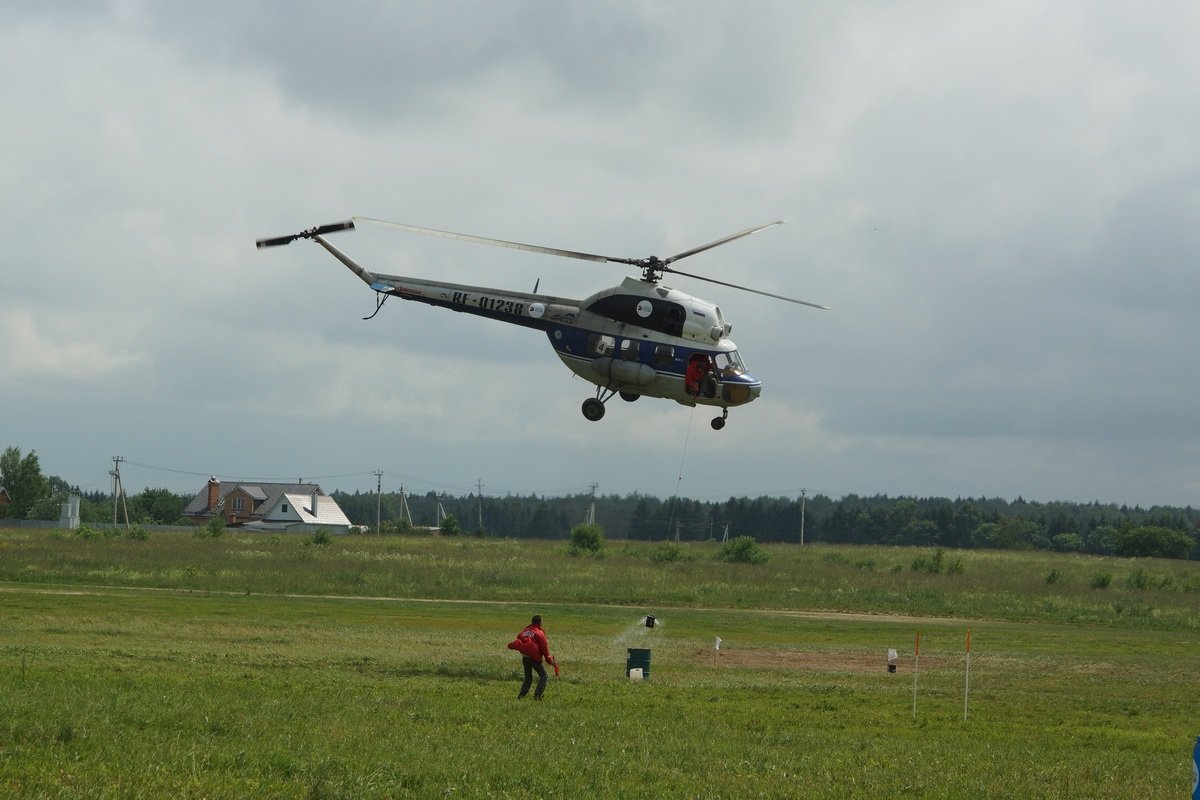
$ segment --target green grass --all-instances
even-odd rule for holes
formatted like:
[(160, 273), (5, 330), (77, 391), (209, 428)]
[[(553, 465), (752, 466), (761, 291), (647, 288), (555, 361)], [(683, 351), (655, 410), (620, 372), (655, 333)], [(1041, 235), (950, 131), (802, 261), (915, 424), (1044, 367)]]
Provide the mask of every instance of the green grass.
[[(313, 594), (525, 601), (535, 588), (539, 600), (582, 603), (659, 604), (675, 606), (831, 610), (1034, 621), (1039, 620), (1175, 630), (1200, 630), (1200, 566), (1197, 562), (1113, 558), (1033, 552), (952, 551), (940, 560), (958, 570), (933, 573), (913, 565), (934, 561), (934, 551), (908, 548), (766, 545), (767, 564), (741, 564), (718, 561), (719, 543), (680, 544), (681, 559), (662, 560), (662, 543), (610, 543), (606, 557), (570, 556), (566, 542), (426, 537), (333, 537), (329, 546), (311, 545), (311, 537), (228, 533), (220, 539), (198, 539), (183, 533), (154, 533), (145, 541), (127, 538), (85, 539), (64, 532), (0, 531), (0, 581), (164, 588), (279, 594)], [(1097, 589), (1096, 575), (1110, 575), (1110, 583)]]
[[(81, 540), (69, 535), (10, 530), (0, 539), (0, 797), (690, 797), (1153, 798), (1187, 796), (1199, 690), (1196, 594), (1184, 588), (1195, 564), (960, 552), (966, 571), (952, 575), (913, 571), (910, 563), (928, 550), (768, 547), (770, 562), (756, 566), (715, 562), (715, 546), (682, 546), (686, 559), (665, 563), (650, 559), (655, 545), (610, 544), (608, 558), (569, 558), (565, 543), (428, 539), (336, 539), (327, 547), (229, 534), (215, 541), (153, 532), (148, 540)], [(535, 611), (542, 613), (564, 670), (541, 704), (515, 700), (519, 661), (504, 645)], [(632, 685), (623, 678), (626, 647), (652, 648), (651, 681)], [(969, 719), (962, 720), (966, 629), (973, 631)], [(921, 630), (920, 694), (914, 720), (912, 645)], [(1125, 579), (1137, 570), (1172, 581), (1136, 590)], [(886, 648), (902, 651), (899, 673), (885, 672)], [(1107, 590), (1088, 588), (1100, 569), (1114, 575)], [(659, 617), (654, 630), (638, 625), (645, 612)], [(1138, 603), (1141, 617), (1111, 609)]]

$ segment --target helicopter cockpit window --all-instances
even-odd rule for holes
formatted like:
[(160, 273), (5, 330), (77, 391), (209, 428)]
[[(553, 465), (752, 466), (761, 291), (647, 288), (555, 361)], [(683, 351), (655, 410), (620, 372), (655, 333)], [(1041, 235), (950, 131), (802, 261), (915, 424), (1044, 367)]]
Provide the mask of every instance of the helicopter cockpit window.
[(639, 354), (639, 344), (636, 340), (630, 339), (623, 339), (620, 345), (620, 359), (627, 361), (637, 361)]
[(715, 358), (716, 367), (718, 372), (722, 377), (727, 376), (740, 375), (746, 371), (743, 363), (737, 351), (728, 351), (730, 352), (718, 353)]
[(611, 336), (593, 333), (588, 336), (587, 343), (588, 352), (593, 355), (601, 357), (611, 356), (614, 353), (616, 346), (615, 338)]

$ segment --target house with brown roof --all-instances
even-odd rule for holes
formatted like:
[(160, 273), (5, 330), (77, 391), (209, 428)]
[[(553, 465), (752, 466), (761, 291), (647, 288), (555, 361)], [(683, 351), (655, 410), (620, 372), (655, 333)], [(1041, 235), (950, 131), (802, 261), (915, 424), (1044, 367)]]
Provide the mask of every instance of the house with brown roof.
[(333, 498), (325, 494), (317, 484), (301, 483), (240, 482), (224, 485), (214, 476), (184, 509), (183, 516), (199, 526), (220, 515), (228, 525), (255, 530), (307, 532), (323, 529), (330, 533), (348, 533), (351, 527), (349, 520)]

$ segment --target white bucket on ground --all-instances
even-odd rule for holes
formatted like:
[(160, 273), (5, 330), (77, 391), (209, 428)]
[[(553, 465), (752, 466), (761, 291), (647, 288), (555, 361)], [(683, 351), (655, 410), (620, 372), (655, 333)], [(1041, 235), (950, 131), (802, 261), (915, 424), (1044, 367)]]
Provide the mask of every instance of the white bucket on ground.
[(629, 678), (630, 682), (639, 682), (643, 680), (643, 668), (631, 668), (629, 671)]

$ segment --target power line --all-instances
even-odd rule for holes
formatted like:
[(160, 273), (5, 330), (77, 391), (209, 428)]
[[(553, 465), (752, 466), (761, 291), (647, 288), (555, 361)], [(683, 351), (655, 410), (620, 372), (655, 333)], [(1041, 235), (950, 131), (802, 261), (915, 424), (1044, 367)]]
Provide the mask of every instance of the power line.
[[(474, 494), (482, 498), (482, 482), (480, 478), (474, 485), (456, 484), (417, 476), (395, 470), (379, 469), (310, 476), (305, 480), (315, 482), (357, 477), (376, 476), (377, 471), (389, 477), (401, 480), (410, 485), (414, 484), (427, 487), (440, 493), (455, 496), (467, 496)], [(123, 463), (128, 466), (165, 473), (198, 477), (206, 479), (214, 474), (223, 481), (251, 483), (293, 483), (295, 478), (266, 478), (259, 476), (225, 474), (144, 463), (122, 458)], [(548, 491), (501, 489), (495, 489), (488, 496), (492, 499), (507, 496), (529, 497), (534, 496), (546, 499), (586, 495), (595, 492), (591, 484), (569, 487), (558, 487)], [(756, 491), (751, 498), (771, 497), (799, 499), (800, 491), (792, 488)], [(731, 494), (719, 496), (698, 496), (686, 499), (698, 502), (723, 502), (737, 497)], [(813, 495), (836, 499), (850, 493), (812, 490)], [(675, 503), (680, 499), (677, 485), (675, 494), (670, 500)]]
[(125, 463), (131, 466), (135, 466), (143, 468), (166, 472), (204, 477), (210, 476), (212, 472), (197, 472), (171, 468), (151, 465), (141, 463), (132, 461), (126, 459)]

